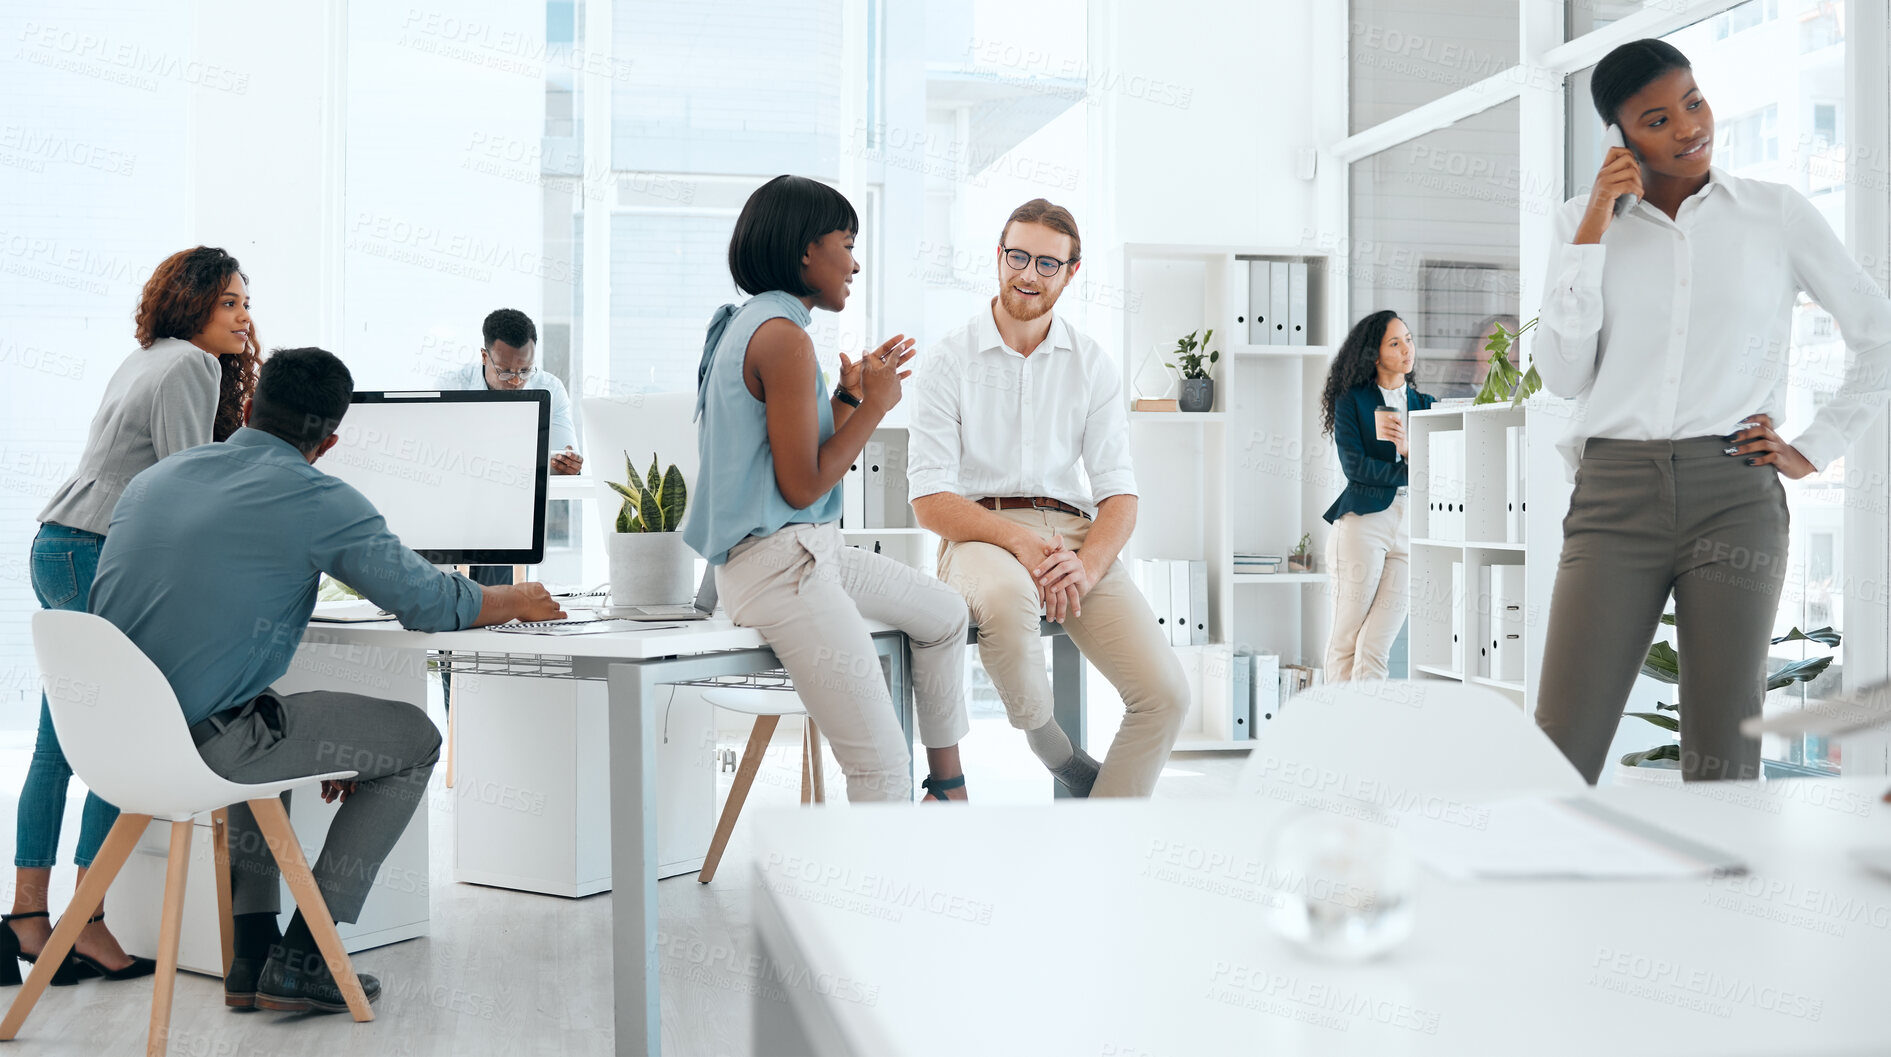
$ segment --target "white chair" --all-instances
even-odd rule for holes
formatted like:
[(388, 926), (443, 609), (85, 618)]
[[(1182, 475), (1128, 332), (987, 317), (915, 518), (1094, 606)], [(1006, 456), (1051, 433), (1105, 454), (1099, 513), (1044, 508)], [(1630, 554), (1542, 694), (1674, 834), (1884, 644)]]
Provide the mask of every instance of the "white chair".
[(152, 819), (172, 822), (147, 1054), (166, 1052), (194, 815), (212, 811), (224, 966), (227, 974), (233, 945), (227, 841), (227, 806), (246, 801), (356, 1022), (373, 1020), (368, 1002), (278, 796), (287, 789), (323, 780), (352, 778), (357, 772), (345, 770), (262, 784), (239, 784), (213, 773), (197, 752), (174, 691), (158, 668), (109, 621), (88, 613), (47, 610), (32, 615), (34, 645), (55, 728), (68, 763), (88, 788), (122, 811), (0, 1027), (0, 1040), (12, 1040)]
[[(716, 707), (756, 716), (755, 722), (697, 880), (705, 884), (713, 880), (735, 824), (782, 715), (806, 715), (805, 708), (789, 685), (776, 687), (746, 686), (713, 687), (703, 690), (703, 699)], [(801, 804), (825, 803), (819, 732), (811, 716), (805, 720), (802, 753)]]
[(1340, 794), (1363, 783), (1400, 794), (1478, 798), (1530, 792), (1577, 793), (1587, 787), (1577, 770), (1516, 703), (1492, 689), (1438, 680), (1383, 680), (1326, 685), (1295, 695), (1263, 730), (1239, 782), (1242, 791), (1255, 794), (1271, 784)]

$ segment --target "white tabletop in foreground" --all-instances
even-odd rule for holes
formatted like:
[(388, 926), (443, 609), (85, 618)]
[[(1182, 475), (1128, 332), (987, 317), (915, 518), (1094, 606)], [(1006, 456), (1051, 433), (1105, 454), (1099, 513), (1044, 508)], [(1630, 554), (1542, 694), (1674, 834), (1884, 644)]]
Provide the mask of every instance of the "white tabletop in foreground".
[(1504, 1055), (1877, 1053), (1891, 1051), (1891, 882), (1850, 859), (1853, 847), (1891, 844), (1891, 806), (1879, 802), (1884, 778), (1605, 790), (1603, 800), (1746, 856), (1751, 873), (1709, 881), (1456, 883), (1422, 872), (1414, 936), (1381, 962), (1339, 967), (1300, 955), (1266, 928), (1266, 837), (1287, 808), (1270, 801), (1071, 802), (1042, 807), (863, 809), (756, 813), (754, 835), (763, 890), (756, 914), (771, 961), (756, 971), (794, 1006), (811, 1031), (857, 1054), (1076, 1054), (1133, 1057), (1216, 1054)]

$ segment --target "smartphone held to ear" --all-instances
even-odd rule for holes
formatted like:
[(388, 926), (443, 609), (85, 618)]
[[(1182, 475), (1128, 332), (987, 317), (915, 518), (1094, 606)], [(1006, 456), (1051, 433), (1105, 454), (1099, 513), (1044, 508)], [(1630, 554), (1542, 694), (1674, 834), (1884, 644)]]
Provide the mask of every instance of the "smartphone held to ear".
[[(1610, 124), (1605, 127), (1604, 138), (1605, 153), (1609, 148), (1619, 148), (1628, 149), (1622, 131), (1617, 124)], [(1633, 207), (1638, 199), (1635, 195), (1625, 193), (1618, 196), (1613, 207), (1613, 214), (1618, 217)]]

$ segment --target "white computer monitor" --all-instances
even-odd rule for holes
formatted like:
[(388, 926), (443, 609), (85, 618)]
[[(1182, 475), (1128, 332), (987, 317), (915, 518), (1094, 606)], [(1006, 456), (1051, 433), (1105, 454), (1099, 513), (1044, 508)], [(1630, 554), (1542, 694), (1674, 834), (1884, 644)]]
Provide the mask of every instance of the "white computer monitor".
[(544, 558), (550, 394), (541, 390), (496, 391), (356, 392), (340, 427), (338, 444), (318, 461), (317, 468), (354, 486), (374, 505), (403, 544), (435, 564), (537, 564)]

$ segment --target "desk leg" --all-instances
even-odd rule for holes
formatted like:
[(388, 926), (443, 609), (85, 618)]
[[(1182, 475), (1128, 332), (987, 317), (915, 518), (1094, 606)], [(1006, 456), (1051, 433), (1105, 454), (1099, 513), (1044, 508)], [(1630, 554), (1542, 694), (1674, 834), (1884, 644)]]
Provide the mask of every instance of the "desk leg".
[[(1076, 747), (1083, 749), (1087, 740), (1085, 663), (1080, 651), (1068, 636), (1060, 634), (1051, 637), (1054, 718)], [(1067, 798), (1071, 795), (1062, 784), (1053, 779), (1054, 798)]]
[(645, 708), (655, 684), (648, 666), (639, 662), (614, 663), (609, 667), (610, 726), (610, 772), (615, 1053), (622, 1055), (654, 1055), (660, 1053), (659, 974), (657, 947), (658, 913), (656, 870), (656, 742), (655, 708)]
[(892, 648), (888, 651), (888, 680), (889, 690), (909, 751), (909, 789), (915, 780), (916, 734), (915, 706), (911, 676), (910, 642), (903, 634), (890, 639)]

